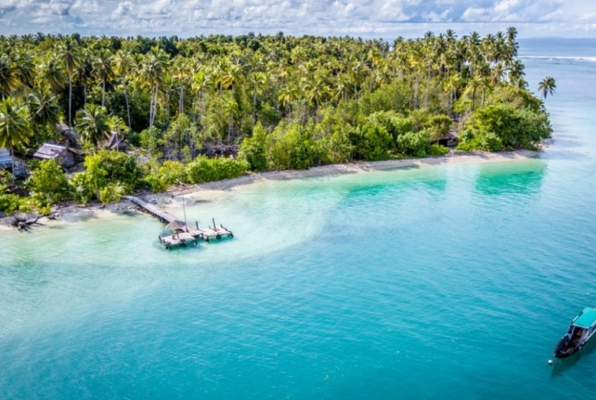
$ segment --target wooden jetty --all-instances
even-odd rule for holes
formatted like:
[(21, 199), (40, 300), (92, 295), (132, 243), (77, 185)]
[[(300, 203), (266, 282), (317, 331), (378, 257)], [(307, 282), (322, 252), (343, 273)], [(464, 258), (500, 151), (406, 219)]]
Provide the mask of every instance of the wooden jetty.
[(195, 223), (196, 229), (190, 228), (185, 221), (179, 220), (174, 216), (164, 211), (155, 205), (144, 201), (134, 196), (123, 196), (140, 207), (145, 211), (151, 214), (157, 218), (163, 223), (168, 223), (168, 228), (175, 232), (172, 235), (163, 237), (158, 236), (159, 240), (164, 246), (168, 250), (174, 247), (185, 247), (190, 244), (196, 245), (199, 239), (208, 242), (214, 238), (220, 240), (225, 237), (230, 238), (234, 236), (232, 231), (222, 225), (217, 227), (213, 218), (213, 225), (206, 228), (199, 228), (198, 222)]
[(207, 242), (214, 238), (220, 240), (224, 237), (233, 238), (233, 234), (232, 231), (220, 224), (218, 228), (213, 219), (213, 227), (211, 227), (200, 229), (197, 222), (196, 225), (196, 229), (192, 229), (189, 231), (193, 236), (201, 238)]
[(198, 238), (194, 236), (188, 232), (178, 232), (166, 237), (162, 237), (158, 236), (160, 241), (168, 250), (174, 247), (180, 246), (181, 247), (187, 247), (187, 245), (192, 244), (196, 246), (198, 242)]
[(144, 201), (136, 197), (132, 196), (122, 196), (129, 200), (157, 218), (163, 223), (167, 223), (178, 222), (185, 225), (185, 222), (177, 219), (176, 217), (164, 211), (155, 205)]

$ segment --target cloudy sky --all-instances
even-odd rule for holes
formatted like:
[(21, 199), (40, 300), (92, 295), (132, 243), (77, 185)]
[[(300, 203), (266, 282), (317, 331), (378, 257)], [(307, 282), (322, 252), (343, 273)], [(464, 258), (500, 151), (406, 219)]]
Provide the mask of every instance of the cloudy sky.
[(145, 35), (149, 36), (176, 35), (183, 37), (212, 33), (239, 34), (251, 32), (267, 34), (282, 31), (287, 34), (346, 35), (391, 39), (399, 35), (407, 37), (418, 36), (429, 30), (438, 33), (450, 28), (460, 35), (475, 31), (482, 34), (504, 30), (509, 26), (517, 26), (520, 38), (539, 37), (596, 37), (596, 0), (323, 0), (0, 0), (0, 34), (49, 33), (67, 33), (78, 32), (85, 35)]

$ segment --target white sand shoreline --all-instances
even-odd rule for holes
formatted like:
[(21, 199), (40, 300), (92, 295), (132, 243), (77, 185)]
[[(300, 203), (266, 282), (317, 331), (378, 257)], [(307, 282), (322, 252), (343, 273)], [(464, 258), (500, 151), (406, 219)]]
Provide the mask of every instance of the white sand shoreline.
[[(540, 151), (522, 150), (493, 153), (487, 152), (453, 152), (444, 156), (415, 159), (392, 160), (373, 162), (360, 162), (313, 167), (307, 170), (272, 171), (245, 175), (238, 178), (202, 184), (177, 186), (163, 193), (136, 194), (146, 200), (165, 207), (169, 205), (175, 197), (181, 196), (193, 199), (199, 197), (203, 200), (208, 200), (240, 186), (273, 180), (281, 180), (328, 176), (373, 171), (425, 166), (498, 163), (528, 159), (538, 155)], [(92, 204), (85, 206), (77, 205), (59, 206), (54, 209), (60, 216), (60, 220), (66, 222), (76, 221), (91, 217), (105, 217), (109, 214), (119, 214), (137, 209), (130, 201), (124, 200), (104, 207), (96, 204)], [(11, 217), (0, 218), (0, 230), (3, 226), (9, 228)], [(44, 218), (40, 222), (47, 223), (48, 219)]]

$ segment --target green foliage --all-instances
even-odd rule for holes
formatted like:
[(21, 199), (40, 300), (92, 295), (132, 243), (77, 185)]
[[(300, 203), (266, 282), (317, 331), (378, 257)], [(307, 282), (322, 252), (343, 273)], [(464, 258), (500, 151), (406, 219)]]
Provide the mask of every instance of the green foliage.
[(31, 177), (27, 180), (27, 185), (33, 193), (33, 198), (42, 206), (46, 206), (66, 200), (70, 198), (70, 189), (68, 181), (61, 167), (53, 160), (42, 160), (38, 169), (33, 171)]
[(164, 142), (163, 137), (163, 131), (155, 126), (153, 126), (150, 128), (142, 131), (139, 136), (140, 145), (148, 151), (150, 155), (160, 157), (162, 153), (161, 153), (160, 149)]
[(446, 115), (432, 115), (426, 124), (426, 126), (430, 131), (431, 135), (431, 139), (436, 140), (448, 134), (451, 129), (453, 125), (453, 119)]
[(445, 155), (449, 153), (449, 149), (447, 147), (435, 144), (432, 144), (429, 149), (428, 152), (429, 155), (435, 157), (441, 156)]
[(97, 145), (103, 141), (108, 140), (110, 131), (108, 123), (109, 121), (107, 111), (105, 108), (94, 104), (87, 104), (84, 109), (79, 110), (76, 115), (76, 122), (77, 130), (86, 143)]
[[(551, 129), (547, 116), (544, 112), (535, 112), (528, 109), (517, 109), (508, 105), (491, 105), (478, 109), (473, 115), (468, 125), (475, 137), (480, 138), (481, 147), (495, 151), (494, 149), (506, 147), (519, 148), (533, 148), (542, 140), (550, 137)], [(492, 135), (499, 139), (501, 143), (495, 140)]]
[(391, 136), (383, 126), (377, 125), (372, 123), (368, 123), (363, 126), (362, 131), (363, 140), (362, 153), (366, 160), (373, 161), (385, 160), (390, 158), (388, 151), (392, 146), (393, 140)]
[(505, 85), (496, 87), (487, 100), (487, 104), (507, 105), (517, 109), (527, 109), (536, 113), (541, 113), (545, 109), (542, 101), (534, 96), (528, 91), (517, 86)]
[(311, 144), (308, 133), (302, 125), (296, 123), (290, 124), (285, 124), (281, 123), (268, 137), (267, 144), (268, 168), (280, 170), (295, 169), (306, 169), (310, 166), (309, 149)]
[(95, 187), (91, 181), (90, 176), (87, 172), (76, 173), (70, 180), (69, 183), (71, 187), (71, 192), (73, 196), (74, 201), (81, 204), (86, 204), (93, 200), (95, 196)]
[[(186, 114), (180, 114), (172, 123), (164, 134), (161, 140), (165, 149), (165, 156), (174, 159), (188, 158), (188, 150), (185, 149), (200, 147), (201, 143), (197, 127)], [(155, 155), (155, 148), (151, 153)]]
[(14, 177), (9, 171), (0, 169), (0, 194), (4, 189), (4, 188), (13, 184), (14, 182)]
[(138, 165), (134, 156), (114, 151), (102, 150), (95, 154), (87, 157), (85, 161), (86, 172), (75, 174), (70, 183), (73, 196), (76, 202), (85, 204), (95, 198), (101, 201), (105, 204), (110, 201), (117, 201), (123, 195), (131, 193), (142, 182), (143, 174), (142, 170)]
[[(0, 146), (26, 153), (39, 143), (56, 135), (53, 126), (62, 115), (69, 123), (75, 113), (77, 129), (85, 140), (85, 149), (93, 153), (111, 130), (133, 130), (122, 135), (132, 145), (141, 147), (140, 153), (155, 160), (164, 158), (183, 162), (147, 165), (146, 177), (127, 155), (88, 157), (87, 172), (72, 179), (73, 196), (83, 203), (97, 197), (108, 202), (144, 183), (159, 191), (177, 182), (210, 180), (218, 176), (236, 175), (236, 164), (226, 173), (228, 166), (193, 158), (202, 145), (240, 145), (240, 158), (254, 171), (273, 169), (304, 169), (314, 165), (360, 160), (381, 160), (397, 156), (421, 156), (445, 151), (429, 145), (430, 140), (440, 138), (452, 128), (452, 118), (474, 114), (459, 147), (473, 149), (532, 148), (551, 133), (543, 102), (525, 89), (524, 66), (517, 58), (515, 35), (457, 38), (451, 33), (408, 40), (399, 39), (393, 42), (344, 37), (338, 38), (244, 35), (236, 37), (221, 35), (188, 39), (170, 38), (119, 38), (64, 36), (0, 36), (0, 98)], [(556, 86), (554, 78), (548, 77), (538, 85), (543, 96), (552, 94)]]
[(398, 152), (406, 156), (423, 157), (427, 155), (429, 148), (430, 137), (430, 133), (427, 129), (416, 133), (410, 132), (405, 134), (399, 137), (397, 144)]
[(118, 183), (111, 183), (106, 186), (101, 188), (99, 191), (99, 199), (103, 205), (113, 202), (117, 202), (120, 201), (123, 194), (126, 194), (126, 188)]
[(266, 155), (267, 147), (267, 133), (261, 124), (259, 122), (254, 128), (252, 137), (246, 138), (241, 142), (239, 157), (244, 160), (250, 165), (250, 169), (254, 171), (264, 171), (267, 167), (267, 160)]
[(189, 183), (195, 184), (220, 180), (225, 179), (230, 179), (239, 177), (247, 171), (249, 166), (247, 162), (228, 158), (220, 158), (210, 159), (201, 155), (196, 158), (193, 162), (187, 165), (187, 175)]
[(115, 151), (103, 150), (95, 154), (88, 156), (85, 160), (85, 166), (90, 177), (91, 181), (95, 182), (97, 190), (102, 187), (110, 183), (120, 182), (127, 187), (126, 191), (129, 192), (136, 187), (143, 174), (141, 169), (140, 169), (134, 156)]
[(150, 166), (150, 170), (145, 176), (144, 181), (150, 185), (153, 192), (157, 193), (165, 191), (172, 185), (190, 182), (187, 171), (187, 166), (177, 161), (166, 160), (161, 166), (156, 164)]
[(18, 195), (12, 194), (0, 194), (0, 211), (8, 215), (13, 214), (20, 210), (21, 203), (21, 199)]

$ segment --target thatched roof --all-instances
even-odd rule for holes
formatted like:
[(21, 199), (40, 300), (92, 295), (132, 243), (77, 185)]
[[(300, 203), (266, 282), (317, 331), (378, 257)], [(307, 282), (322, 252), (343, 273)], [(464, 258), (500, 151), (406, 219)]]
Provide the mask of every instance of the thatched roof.
[(69, 142), (66, 144), (70, 147), (79, 148), (81, 147), (81, 142), (79, 137), (75, 131), (71, 129), (68, 125), (64, 124), (56, 124), (56, 127), (64, 140), (61, 140), (61, 142)]
[(126, 143), (124, 143), (123, 139), (119, 136), (117, 132), (112, 132), (108, 140), (104, 143), (104, 147), (109, 150), (125, 151), (128, 147)]
[(70, 167), (75, 164), (73, 155), (68, 149), (67, 147), (50, 143), (45, 143), (34, 153), (33, 157), (41, 159), (52, 159), (56, 160), (59, 164), (65, 167)]

